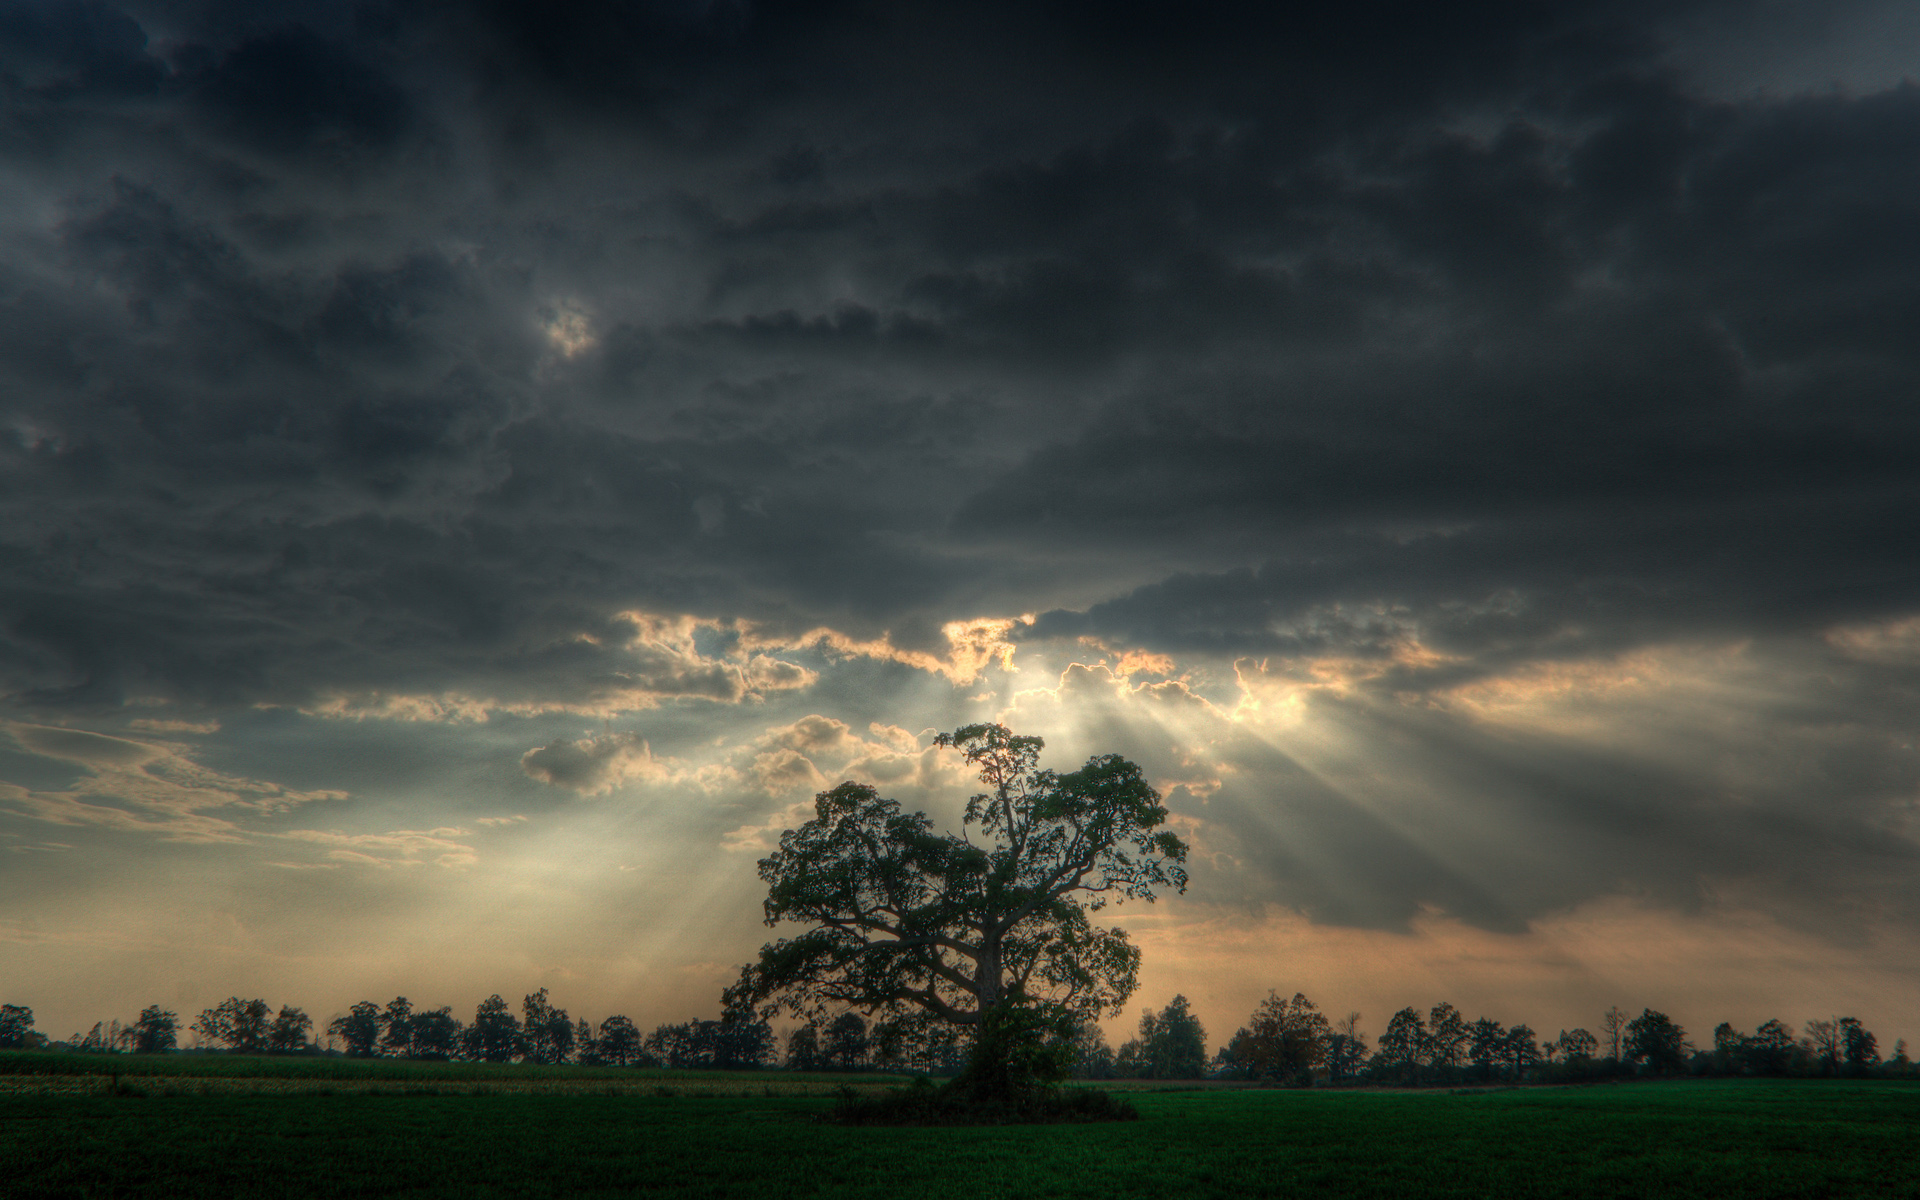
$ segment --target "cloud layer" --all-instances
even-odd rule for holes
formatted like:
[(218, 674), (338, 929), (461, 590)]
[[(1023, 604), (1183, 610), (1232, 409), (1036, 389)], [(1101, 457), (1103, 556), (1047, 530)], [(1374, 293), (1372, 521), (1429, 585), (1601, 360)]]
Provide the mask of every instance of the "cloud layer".
[(534, 878), (588, 827), (732, 873), (821, 787), (856, 773), (938, 809), (960, 785), (921, 733), (994, 716), (1043, 732), (1066, 757), (1114, 749), (1147, 763), (1210, 866), (1191, 903), (1397, 937), (1441, 919), (1506, 938), (1620, 899), (1694, 921), (1733, 911), (1842, 946), (1907, 935), (1920, 915), (1919, 634), (1920, 388), (1920, 93), (1882, 49), (1908, 21), (1898, 6), (1559, 5), (733, 4), (231, 5), (169, 0), (30, 0), (0, 12), (0, 721), (0, 833), (49, 863), (7, 895), (23, 905), (90, 877), (114, 846), (191, 843), (358, 879), (374, 861)]

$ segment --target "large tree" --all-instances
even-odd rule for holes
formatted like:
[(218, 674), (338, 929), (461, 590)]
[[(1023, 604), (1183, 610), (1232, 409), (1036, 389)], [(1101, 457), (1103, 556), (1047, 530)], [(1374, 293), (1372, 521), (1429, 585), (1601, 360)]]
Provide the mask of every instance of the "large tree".
[(1043, 742), (996, 724), (975, 724), (936, 738), (937, 745), (958, 749), (988, 787), (965, 806), (965, 836), (936, 832), (925, 813), (908, 813), (867, 785), (849, 782), (817, 796), (815, 819), (783, 834), (778, 851), (760, 862), (767, 924), (796, 923), (802, 932), (766, 945), (727, 995), (730, 1009), (786, 1010), (811, 1018), (840, 1006), (888, 1016), (918, 1010), (975, 1033), (976, 1057), (1004, 1053), (1003, 1022), (1019, 1041), (1048, 1024), (1069, 1027), (1073, 1019), (1117, 1012), (1134, 989), (1140, 955), (1122, 930), (1094, 925), (1087, 914), (1118, 898), (1152, 899), (1161, 888), (1184, 890), (1186, 845), (1163, 827), (1169, 814), (1137, 765), (1117, 755), (1095, 756), (1077, 771), (1061, 774), (1036, 766)]

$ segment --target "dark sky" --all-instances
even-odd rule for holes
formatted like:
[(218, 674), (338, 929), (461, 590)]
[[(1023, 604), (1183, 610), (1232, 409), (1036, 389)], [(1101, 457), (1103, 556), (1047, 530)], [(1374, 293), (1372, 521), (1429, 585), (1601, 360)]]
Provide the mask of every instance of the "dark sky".
[(965, 782), (930, 734), (987, 718), (1048, 736), (1060, 766), (1109, 750), (1146, 764), (1197, 850), (1191, 893), (1120, 917), (1147, 949), (1144, 1003), (1184, 990), (1223, 1037), (1270, 986), (1369, 1014), (1446, 999), (1544, 1029), (1651, 1004), (1705, 1027), (1857, 1010), (1885, 1041), (1920, 1024), (1920, 143), (1920, 17), (1905, 3), (1010, 4), (660, 3), (9, 3), (0, 23), (0, 975), (53, 1035), (160, 1000), (194, 1012), (238, 990), (322, 1012), (401, 991), (437, 1006), (547, 985), (582, 1012), (666, 1021), (700, 1012), (761, 938), (754, 853), (838, 778), (867, 778), (950, 819)]

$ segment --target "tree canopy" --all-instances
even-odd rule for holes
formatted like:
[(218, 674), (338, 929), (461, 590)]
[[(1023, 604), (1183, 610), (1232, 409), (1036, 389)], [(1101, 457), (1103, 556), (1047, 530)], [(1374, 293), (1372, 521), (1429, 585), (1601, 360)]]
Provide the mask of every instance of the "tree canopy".
[(1088, 915), (1118, 897), (1151, 900), (1161, 889), (1185, 890), (1187, 845), (1162, 828), (1169, 814), (1137, 765), (1117, 755), (1099, 755), (1065, 775), (1037, 767), (1043, 741), (996, 724), (974, 724), (936, 738), (937, 744), (959, 750), (987, 787), (965, 806), (965, 836), (936, 832), (925, 813), (909, 813), (865, 783), (848, 782), (817, 796), (814, 819), (783, 834), (778, 851), (759, 862), (767, 925), (798, 924), (803, 931), (768, 944), (726, 995), (731, 1010), (760, 1009), (768, 1018), (781, 1008), (812, 1018), (845, 1006), (886, 1015), (922, 1010), (948, 1024), (977, 1031), (995, 1008), (1009, 999), (1067, 1020), (1117, 1012), (1134, 990), (1140, 954), (1122, 930), (1092, 924)]

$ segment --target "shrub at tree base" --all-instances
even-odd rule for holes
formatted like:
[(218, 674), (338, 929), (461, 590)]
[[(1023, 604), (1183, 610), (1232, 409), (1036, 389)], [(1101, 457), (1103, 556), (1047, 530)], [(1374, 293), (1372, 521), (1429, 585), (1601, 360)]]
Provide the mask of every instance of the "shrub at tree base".
[(977, 1029), (975, 1048), (963, 1073), (939, 1088), (922, 1075), (910, 1087), (862, 1097), (847, 1088), (828, 1120), (848, 1125), (977, 1125), (1074, 1123), (1139, 1119), (1133, 1104), (1100, 1091), (1062, 1088), (1071, 1060), (1071, 1047), (1060, 1035), (1072, 1026), (1072, 1013), (1056, 1006), (1033, 1004), (1018, 992), (987, 1011)]
[(862, 1097), (847, 1088), (832, 1113), (821, 1119), (837, 1124), (861, 1126), (965, 1126), (1084, 1123), (1138, 1120), (1139, 1114), (1131, 1101), (1090, 1089), (1032, 1089), (1010, 1100), (974, 1099), (951, 1084), (938, 1088), (923, 1076), (906, 1089), (891, 1089), (877, 1096)]

